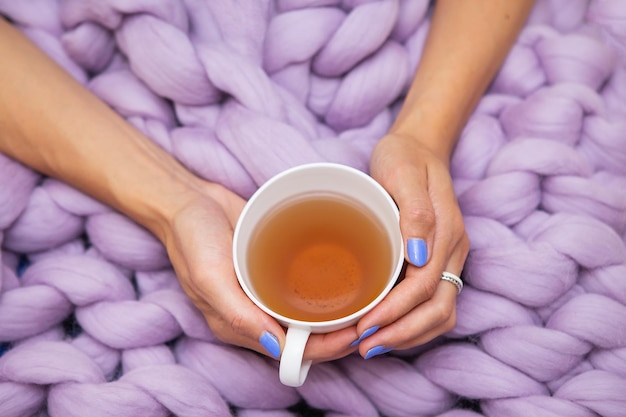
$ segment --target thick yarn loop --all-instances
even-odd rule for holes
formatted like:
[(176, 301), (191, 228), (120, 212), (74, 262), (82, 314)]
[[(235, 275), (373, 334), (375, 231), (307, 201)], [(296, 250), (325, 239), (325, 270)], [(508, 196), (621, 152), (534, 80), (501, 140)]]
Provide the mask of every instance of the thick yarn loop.
[(451, 331), (450, 336), (469, 336), (482, 333), (490, 329), (497, 329), (503, 327), (519, 325), (538, 325), (540, 321), (539, 315), (531, 310), (524, 307), (518, 303), (505, 297), (482, 291), (478, 291), (469, 286), (463, 290), (462, 295), (458, 298), (457, 309), (457, 326)]
[[(459, 343), (435, 348), (423, 354), (416, 359), (415, 365), (428, 379), (458, 395), (471, 398), (493, 399), (515, 397), (523, 397), (533, 395), (546, 395), (548, 391), (545, 385), (533, 379), (521, 372), (504, 364), (477, 347), (468, 343)], [(482, 380), (485, 384), (467, 384), (466, 382), (472, 379), (471, 374)]]
[(382, 414), (398, 416), (433, 415), (449, 408), (456, 401), (455, 397), (420, 374), (415, 372), (411, 365), (402, 360), (393, 358), (386, 360), (380, 358), (370, 360), (364, 365), (359, 358), (351, 356), (340, 363), (345, 370), (348, 376), (368, 397)]
[(539, 415), (549, 417), (571, 416), (574, 417), (594, 417), (599, 415), (587, 408), (572, 402), (553, 397), (541, 396), (530, 396), (523, 398), (515, 398), (496, 400), (488, 400), (480, 403), (486, 416), (500, 416), (521, 417), (531, 415)]
[[(449, 166), (472, 248), (462, 274), (467, 286), (457, 300), (456, 328), (427, 345), (366, 360), (355, 354), (333, 362), (315, 364), (302, 388), (285, 387), (278, 381), (278, 362), (263, 355), (219, 342), (182, 289), (161, 243), (139, 225), (63, 182), (42, 176), (2, 154), (0, 158), (0, 416), (201, 416), (288, 417), (309, 411), (330, 416), (522, 417), (527, 415), (588, 417), (624, 415), (626, 384), (626, 74), (626, 6), (621, 0), (539, 0), (503, 65), (462, 132)], [(122, 117), (201, 178), (218, 183), (247, 199), (274, 174), (295, 165), (322, 160), (342, 163), (367, 172), (372, 149), (393, 123), (421, 56), (430, 25), (431, 2), (424, 0), (271, 0), (236, 2), (229, 0), (42, 0), (23, 2), (0, 0), (0, 12), (64, 69)]]
[[(398, 14), (398, 0), (394, 0), (386, 2), (377, 2), (365, 3), (351, 11), (341, 25), (332, 35), (328, 41), (319, 51), (312, 64), (313, 70), (320, 75), (326, 77), (335, 77), (343, 74), (352, 68), (359, 62), (382, 46), (392, 30)], [(353, 43), (354, 37), (360, 38), (360, 42), (356, 47)], [(370, 26), (369, 23), (374, 19), (378, 20), (379, 24)]]
[(28, 385), (9, 382), (0, 382), (0, 410), (3, 416), (12, 417), (19, 417), (27, 415), (32, 415), (36, 414), (45, 400), (46, 396), (46, 389), (35, 385)]
[[(60, 415), (78, 416), (77, 409), (94, 406), (98, 410), (93, 413), (98, 416), (115, 415), (130, 407), (142, 415), (165, 416), (169, 415), (192, 416), (231, 416), (228, 406), (211, 385), (195, 373), (178, 365), (161, 365), (163, 366), (145, 367), (129, 372), (117, 381), (101, 386), (94, 384), (61, 384), (54, 386), (49, 395), (49, 409), (52, 413)], [(160, 378), (167, 378), (172, 381), (179, 381), (174, 389), (164, 387)], [(67, 401), (74, 397), (79, 398), (78, 402)]]
[[(586, 294), (573, 298), (555, 312), (553, 313), (545, 327), (557, 329), (584, 340), (592, 340), (595, 345), (602, 348), (609, 348), (624, 347), (623, 335), (626, 330), (626, 323), (619, 319), (626, 313), (626, 307), (619, 303), (604, 296), (593, 294)], [(601, 315), (596, 312), (599, 305), (603, 306)], [(576, 315), (577, 320), (568, 320), (567, 316)]]
[(115, 44), (108, 30), (96, 24), (90, 22), (86, 22), (79, 25), (71, 30), (64, 33), (61, 38), (62, 44), (68, 55), (76, 62), (89, 71), (98, 72), (104, 69), (111, 60), (115, 51)]
[(626, 383), (624, 379), (605, 371), (597, 370), (590, 370), (574, 377), (568, 381), (557, 390), (554, 395), (559, 398), (563, 398), (584, 406), (594, 411), (600, 415), (610, 417), (616, 417), (622, 415), (626, 402), (624, 394), (626, 390)]
[[(22, 383), (51, 384), (66, 382), (101, 383), (105, 381), (102, 371), (90, 358), (69, 344), (56, 342), (40, 342), (22, 345), (20, 349), (11, 350), (1, 358), (0, 365), (0, 379), (4, 381), (13, 381)], [(24, 368), (19, 365), (24, 360), (31, 362), (32, 366)], [(56, 359), (50, 362), (45, 355), (50, 355)]]
[(537, 52), (542, 65), (546, 71), (547, 81), (552, 84), (567, 82), (579, 83), (588, 86), (593, 89), (598, 89), (611, 73), (613, 69), (615, 56), (611, 48), (600, 41), (583, 35), (573, 34), (568, 36), (547, 38), (536, 45)]
[(329, 410), (328, 415), (339, 416), (375, 416), (379, 414), (375, 406), (365, 393), (352, 383), (347, 375), (341, 372), (335, 364), (322, 364), (311, 369), (306, 383), (297, 390), (307, 402), (314, 407), (324, 410)]
[(97, 214), (89, 217), (85, 225), (85, 229), (89, 235), (91, 242), (104, 257), (124, 267), (134, 270), (156, 270), (169, 266), (166, 252), (155, 237), (118, 213), (110, 212), (109, 213)]
[(618, 0), (603, 0), (591, 3), (587, 12), (588, 19), (599, 26), (604, 37), (623, 57), (626, 52), (626, 31), (623, 26), (618, 23), (626, 14), (620, 5)]
[(590, 355), (589, 359), (591, 363), (596, 369), (600, 369), (608, 372), (612, 372), (622, 377), (623, 378), (626, 374), (626, 368), (624, 359), (626, 356), (626, 348), (616, 348), (618, 349), (602, 350), (596, 350)]
[[(82, 333), (73, 340), (71, 345), (90, 357), (94, 363), (100, 367), (107, 380), (114, 378), (119, 369), (119, 366), (121, 354), (119, 350), (110, 347), (97, 341), (86, 333)], [(56, 342), (62, 340), (61, 336)]]
[(38, 285), (30, 287), (21, 287), (2, 293), (0, 297), (0, 321), (1, 325), (0, 338), (4, 341), (14, 341), (38, 334), (60, 323), (71, 314), (73, 308), (70, 302), (60, 293), (56, 289), (45, 286)]
[[(592, 345), (564, 333), (534, 326), (511, 326), (505, 328), (495, 329), (483, 334), (481, 338), (481, 347), (488, 353), (499, 360), (520, 370), (539, 381), (549, 381), (563, 375), (581, 362), (583, 358), (591, 349)], [(537, 360), (529, 361), (520, 358), (532, 354)], [(513, 343), (507, 343), (512, 340), (516, 341)]]
[(0, 177), (3, 178), (3, 185), (0, 189), (0, 227), (4, 230), (14, 222), (27, 205), (31, 194), (39, 178), (39, 176), (22, 165), (0, 154)]
[[(238, 348), (212, 343), (208, 343), (188, 338), (183, 338), (176, 345), (175, 353), (181, 364), (193, 369), (215, 386), (222, 395), (233, 405), (245, 408), (283, 408), (296, 404), (299, 398), (294, 389), (280, 384), (276, 377), (277, 367), (267, 359), (262, 358), (255, 354)], [(246, 397), (241, 395), (242, 391), (247, 393)]]
[(626, 281), (621, 279), (626, 271), (626, 265), (617, 265), (619, 266), (610, 267), (588, 271), (582, 271), (580, 279), (580, 284), (587, 292), (600, 294), (614, 299), (622, 304), (626, 304)]
[(81, 234), (84, 228), (84, 219), (66, 211), (59, 207), (43, 187), (38, 187), (33, 190), (28, 204), (22, 214), (6, 231), (4, 246), (15, 252), (22, 253), (45, 251), (77, 237)]

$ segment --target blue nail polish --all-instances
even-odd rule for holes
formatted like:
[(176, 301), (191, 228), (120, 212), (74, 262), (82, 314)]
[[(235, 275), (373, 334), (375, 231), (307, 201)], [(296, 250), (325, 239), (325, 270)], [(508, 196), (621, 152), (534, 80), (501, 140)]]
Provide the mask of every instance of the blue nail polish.
[(392, 348), (385, 348), (384, 346), (380, 345), (369, 349), (364, 358), (369, 359), (378, 355), (384, 354), (392, 351), (394, 349)]
[(421, 267), (425, 265), (427, 261), (428, 257), (428, 251), (426, 243), (423, 239), (415, 238), (408, 240), (407, 247), (408, 256), (411, 263), (416, 266)]
[(261, 344), (267, 351), (271, 355), (276, 358), (279, 358), (281, 353), (280, 349), (280, 345), (278, 339), (272, 334), (266, 331), (261, 336), (259, 340)]
[(379, 326), (372, 326), (363, 332), (359, 338), (350, 344), (350, 348), (358, 345), (361, 341), (375, 333), (378, 329), (379, 331)]

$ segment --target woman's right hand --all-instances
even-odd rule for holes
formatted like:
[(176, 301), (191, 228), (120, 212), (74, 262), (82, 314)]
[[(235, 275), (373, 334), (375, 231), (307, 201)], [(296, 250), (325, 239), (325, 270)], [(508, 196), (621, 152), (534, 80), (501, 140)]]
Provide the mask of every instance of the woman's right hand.
[(181, 285), (196, 307), (201, 311), (215, 336), (223, 342), (245, 347), (276, 358), (280, 355), (280, 341), (284, 339), (284, 331), (276, 321), (257, 307), (245, 294), (239, 285), (233, 268), (232, 251), (232, 243), (235, 224), (245, 204), (245, 200), (234, 193), (217, 184), (204, 183), (182, 200), (180, 207), (162, 228), (160, 235), (166, 248)]

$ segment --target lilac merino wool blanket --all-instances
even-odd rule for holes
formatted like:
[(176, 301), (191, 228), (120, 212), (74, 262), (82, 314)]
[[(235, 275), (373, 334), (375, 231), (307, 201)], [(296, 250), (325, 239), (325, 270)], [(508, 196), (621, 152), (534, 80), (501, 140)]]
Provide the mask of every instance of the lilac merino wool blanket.
[[(463, 275), (468, 285), (458, 300), (458, 324), (452, 332), (426, 346), (365, 361), (356, 356), (314, 366), (305, 385), (296, 389), (279, 384), (276, 362), (253, 352), (219, 343), (180, 288), (160, 242), (131, 221), (63, 183), (39, 175), (0, 154), (0, 344), (5, 352), (0, 358), (0, 416), (294, 416), (304, 404), (329, 416), (524, 416), (626, 416), (626, 67), (624, 63), (626, 3), (619, 0), (540, 0), (505, 63), (466, 126), (453, 157), (451, 169), (472, 247)], [(42, 0), (23, 2), (0, 0), (0, 13), (11, 19), (30, 39), (115, 110), (201, 177), (221, 183), (247, 198), (272, 175), (299, 163), (328, 160), (366, 170), (370, 150), (389, 127), (418, 62), (429, 24), (428, 2), (421, 0), (301, 0), (254, 1), (214, 0)]]

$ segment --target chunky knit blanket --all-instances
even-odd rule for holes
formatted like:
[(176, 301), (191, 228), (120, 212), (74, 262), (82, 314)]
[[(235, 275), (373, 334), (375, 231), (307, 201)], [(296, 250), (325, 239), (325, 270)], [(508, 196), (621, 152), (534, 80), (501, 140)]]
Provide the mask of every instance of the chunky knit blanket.
[[(458, 299), (458, 324), (452, 332), (425, 346), (367, 360), (354, 356), (314, 366), (305, 385), (297, 389), (280, 385), (276, 362), (259, 354), (218, 342), (180, 288), (161, 243), (135, 223), (61, 182), (42, 176), (0, 154), (0, 164), (0, 416), (295, 416), (475, 416), (626, 417), (626, 67), (624, 60), (626, 2), (619, 0), (540, 0), (505, 63), (466, 126), (450, 165), (472, 247), (463, 275), (468, 285)], [(428, 29), (430, 4), (423, 0), (42, 0), (24, 1), (0, 0), (0, 11), (76, 79), (199, 176), (220, 183), (247, 198), (271, 175), (298, 164), (326, 159), (367, 170), (370, 150), (391, 124), (418, 63)]]

